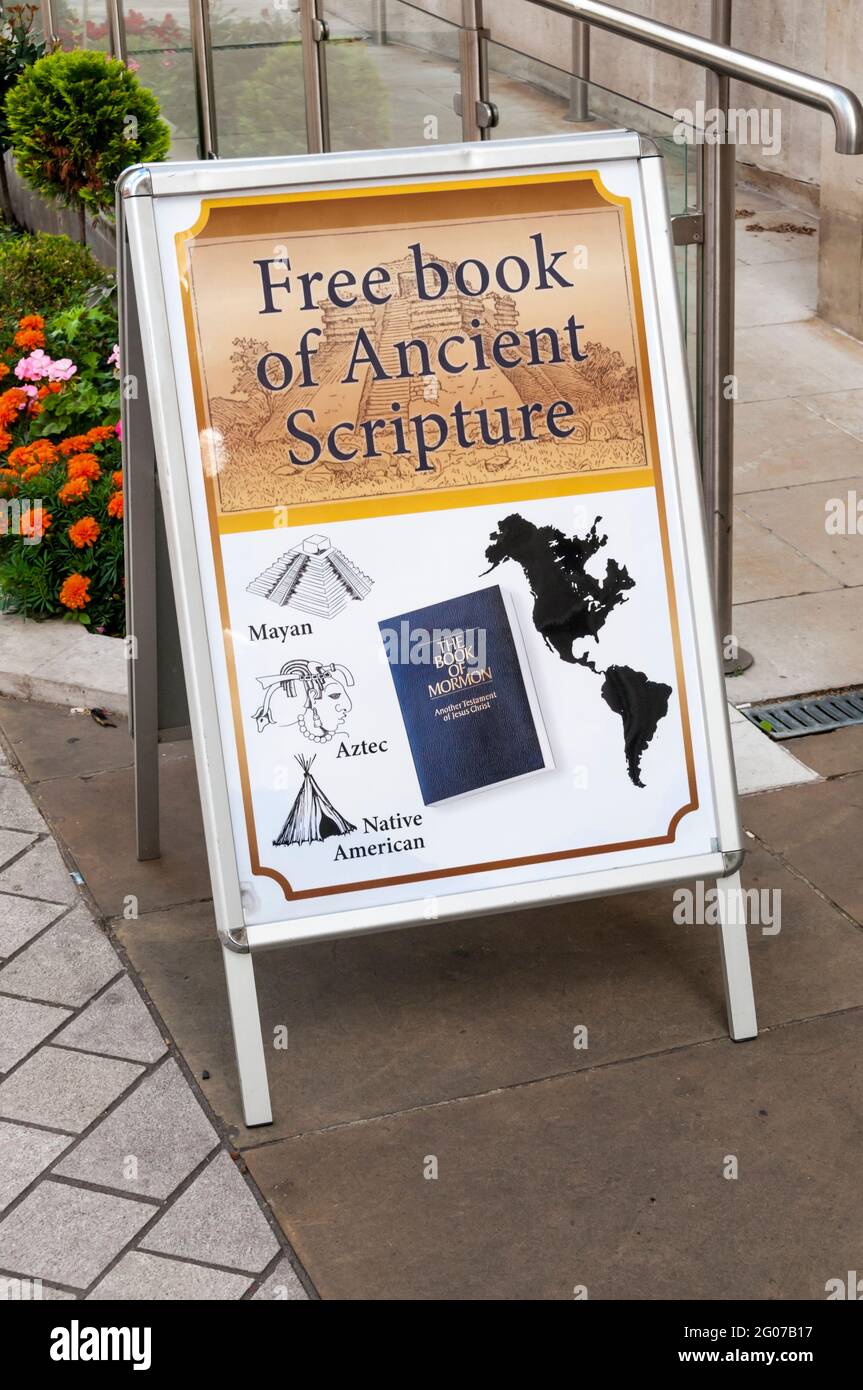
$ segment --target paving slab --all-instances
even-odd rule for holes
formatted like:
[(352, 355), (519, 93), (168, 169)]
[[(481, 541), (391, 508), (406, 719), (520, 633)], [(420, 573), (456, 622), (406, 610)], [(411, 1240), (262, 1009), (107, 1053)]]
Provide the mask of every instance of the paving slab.
[(110, 768), (130, 765), (132, 758), (132, 746), (125, 721), (118, 721), (114, 728), (98, 725), (88, 713), (75, 713), (72, 708), (4, 698), (0, 698), (0, 726), (28, 778), (33, 782), (53, 777), (94, 775)]
[(268, 1222), (234, 1162), (225, 1150), (220, 1150), (212, 1161), (174, 1203), (142, 1240), (141, 1248), (156, 1252), (229, 1267), (257, 1274), (267, 1266), (278, 1252), (278, 1243)]
[(288, 1260), (283, 1258), (269, 1277), (262, 1284), (252, 1297), (252, 1301), (298, 1301), (307, 1300), (309, 1296)]
[[(201, 907), (156, 914), (118, 927), (133, 964), (187, 1060), (209, 1101), (244, 1145), (488, 1090), (597, 1064), (723, 1037), (726, 1029), (716, 928), (676, 925), (671, 889), (455, 923), (432, 923), (404, 931), (295, 947), (260, 959), (257, 974), (264, 1039), (287, 1024), (289, 1049), (266, 1048), (275, 1124), (250, 1131), (243, 1126), (218, 944), (210, 915)], [(760, 891), (780, 890), (781, 930), (775, 937), (752, 930), (752, 958), (761, 1020), (764, 1026), (863, 1003), (863, 935), (773, 859), (755, 846), (744, 867), (744, 884)], [(589, 1053), (573, 1050), (573, 1028), (588, 1026)]]
[[(824, 1299), (826, 1280), (858, 1267), (863, 1234), (857, 1155), (863, 1112), (863, 1013), (859, 1011), (776, 1030), (748, 1043), (719, 1042), (279, 1142), (250, 1151), (247, 1161), (323, 1298), (567, 1300), (583, 1285), (590, 1299)], [(726, 1179), (729, 1155), (738, 1159), (738, 1178)]]
[[(812, 228), (817, 232), (818, 220), (809, 214), (782, 206), (772, 209), (761, 209), (752, 219), (738, 219), (736, 223), (736, 253), (738, 261), (745, 266), (777, 266), (781, 263), (796, 262), (817, 262), (819, 236), (796, 232), (779, 232), (773, 229), (780, 225), (790, 224)], [(755, 224), (765, 229), (760, 231), (753, 230)], [(782, 269), (787, 271), (787, 265), (783, 264)]]
[[(841, 584), (851, 586), (863, 584), (863, 535), (856, 533), (857, 502), (863, 504), (863, 471), (860, 475), (748, 494), (738, 504), (752, 519), (789, 546), (800, 556), (805, 557), (833, 581), (831, 588)], [(836, 534), (827, 527), (832, 517), (838, 517), (840, 527), (847, 528), (844, 533)], [(797, 590), (788, 588), (785, 592), (804, 592), (803, 586)]]
[(826, 733), (793, 739), (795, 756), (818, 772), (823, 777), (832, 777), (863, 770), (863, 724), (834, 730)]
[[(168, 1059), (101, 1123), (57, 1168), (58, 1174), (102, 1185), (133, 1194), (165, 1199), (219, 1143), (217, 1135), (173, 1059)], [(130, 1172), (129, 1158), (135, 1159), (135, 1173)], [(0, 1109), (3, 1101), (3, 1087), (0, 1087)], [(66, 1053), (71, 1058), (80, 1054)], [(126, 1063), (110, 1064), (126, 1067)]]
[(123, 975), (57, 1034), (55, 1044), (147, 1063), (155, 1062), (166, 1050), (166, 1043), (142, 999), (129, 977)]
[(33, 792), (41, 809), (66, 844), (101, 910), (107, 916), (121, 915), (131, 902), (139, 914), (188, 900), (208, 898), (211, 893), (193, 759), (166, 758), (161, 763), (160, 781), (162, 857), (157, 861), (137, 862), (135, 849), (134, 784), (132, 768), (117, 769), (92, 778), (59, 778), (37, 784)]
[(150, 1219), (156, 1209), (153, 1205), (48, 1180), (41, 1183), (0, 1223), (0, 1269), (49, 1280), (83, 1290), (87, 1288)]
[(71, 903), (77, 901), (78, 893), (67, 866), (53, 841), (47, 838), (38, 842), (12, 864), (0, 870), (0, 892), (52, 902)]
[(767, 794), (747, 801), (742, 810), (745, 825), (782, 856), (829, 898), (858, 922), (863, 923), (863, 861), (860, 830), (863, 813), (863, 773), (777, 794)]
[(755, 664), (747, 671), (726, 681), (727, 698), (735, 705), (769, 699), (785, 699), (818, 691), (842, 689), (863, 684), (863, 586), (735, 605), (733, 612), (734, 633), (743, 647), (755, 655)]
[(0, 1212), (4, 1209), (44, 1172), (72, 1141), (72, 1137), (5, 1121), (0, 1121)]
[(66, 904), (44, 902), (33, 899), (27, 899), (0, 892), (0, 958), (11, 956), (68, 909)]
[(736, 325), (741, 328), (796, 321), (812, 317), (816, 313), (818, 292), (818, 266), (816, 257), (808, 256), (804, 259), (775, 262), (761, 260), (756, 264), (738, 264), (736, 278)]
[(739, 398), (742, 402), (813, 395), (822, 392), (863, 388), (863, 346), (817, 318), (800, 322), (740, 329), (736, 334), (736, 371), (739, 381)]
[[(838, 588), (841, 582), (806, 555), (802, 554), (780, 536), (775, 534), (762, 522), (736, 505), (734, 512), (733, 546), (734, 552), (734, 601), (739, 604), (773, 598)], [(773, 492), (747, 494), (747, 498), (773, 497)]]
[(88, 1301), (121, 1300), (146, 1302), (179, 1300), (185, 1301), (237, 1300), (242, 1296), (253, 1282), (247, 1277), (188, 1263), (183, 1263), (133, 1251), (126, 1254), (88, 1296)]
[(863, 390), (858, 389), (847, 391), (829, 391), (812, 395), (807, 394), (800, 396), (799, 403), (811, 412), (863, 442)]
[(69, 1010), (0, 994), (0, 1073), (7, 1072), (20, 1061), (62, 1023), (64, 1019), (69, 1017)]
[(83, 1005), (122, 970), (121, 963), (112, 945), (95, 923), (85, 905), (81, 904), (36, 939), (0, 970), (0, 991), (75, 1007)]
[(0, 868), (7, 865), (29, 845), (35, 841), (36, 837), (34, 833), (0, 828)]
[(47, 828), (43, 819), (37, 810), (26, 788), (16, 779), (4, 778), (0, 785), (0, 827), (37, 833), (45, 833)]
[[(77, 1134), (84, 1130), (133, 1083), (142, 1071), (142, 1067), (122, 1061), (45, 1046), (23, 1063), (0, 1084), (0, 1116)], [(82, 1171), (76, 1175), (95, 1181), (89, 1174)]]
[(735, 407), (735, 453), (734, 484), (737, 501), (746, 493), (845, 477), (863, 468), (863, 391), (850, 393), (861, 398), (860, 412), (861, 422), (858, 437), (815, 411), (807, 400), (781, 399), (737, 403)]

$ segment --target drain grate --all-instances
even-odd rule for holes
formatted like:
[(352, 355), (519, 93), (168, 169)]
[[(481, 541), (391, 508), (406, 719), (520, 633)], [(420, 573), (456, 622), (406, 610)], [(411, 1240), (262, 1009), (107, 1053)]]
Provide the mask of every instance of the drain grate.
[(787, 701), (747, 707), (740, 711), (757, 727), (768, 733), (776, 741), (833, 730), (837, 728), (863, 724), (863, 689), (839, 694), (794, 699)]

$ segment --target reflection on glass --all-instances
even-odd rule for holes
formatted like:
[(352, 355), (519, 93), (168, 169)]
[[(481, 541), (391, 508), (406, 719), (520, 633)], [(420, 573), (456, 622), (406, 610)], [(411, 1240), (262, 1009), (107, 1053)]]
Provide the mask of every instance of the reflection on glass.
[(183, 6), (177, 13), (160, 7), (149, 9), (146, 14), (132, 7), (125, 10), (125, 20), (128, 67), (137, 74), (140, 82), (151, 90), (159, 103), (161, 112), (171, 129), (171, 147), (169, 157), (173, 159), (193, 159), (197, 157), (197, 124), (193, 62), (187, 9)]
[(219, 157), (278, 156), (307, 152), (303, 64), (298, 15), (277, 0), (273, 7), (250, 0), (241, 0), (236, 4), (211, 3), (210, 19)]
[(105, 0), (54, 0), (54, 27), (61, 46), (64, 50), (81, 49), (110, 51), (110, 37)]
[(331, 36), (325, 46), (331, 146), (333, 150), (388, 148), (460, 140), (461, 123), (453, 108), (453, 97), (460, 90), (458, 29), (397, 0), (326, 0), (326, 16)]

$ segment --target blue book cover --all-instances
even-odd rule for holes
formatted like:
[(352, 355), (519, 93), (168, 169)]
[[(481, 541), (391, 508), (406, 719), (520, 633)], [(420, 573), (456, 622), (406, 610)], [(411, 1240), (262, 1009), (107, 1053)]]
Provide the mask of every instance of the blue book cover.
[(553, 764), (511, 600), (495, 585), (379, 622), (424, 804), (429, 805), (541, 771)]

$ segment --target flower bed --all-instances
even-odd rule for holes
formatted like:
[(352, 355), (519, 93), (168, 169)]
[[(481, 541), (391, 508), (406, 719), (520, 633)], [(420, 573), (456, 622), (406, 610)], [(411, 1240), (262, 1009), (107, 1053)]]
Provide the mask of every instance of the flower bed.
[(0, 360), (0, 423), (0, 606), (30, 618), (61, 616), (112, 636), (124, 631), (123, 498), (119, 435), (119, 375), (116, 350), (106, 351), (114, 325), (113, 313), (106, 307), (80, 305), (47, 319), (33, 313), (20, 319)]

